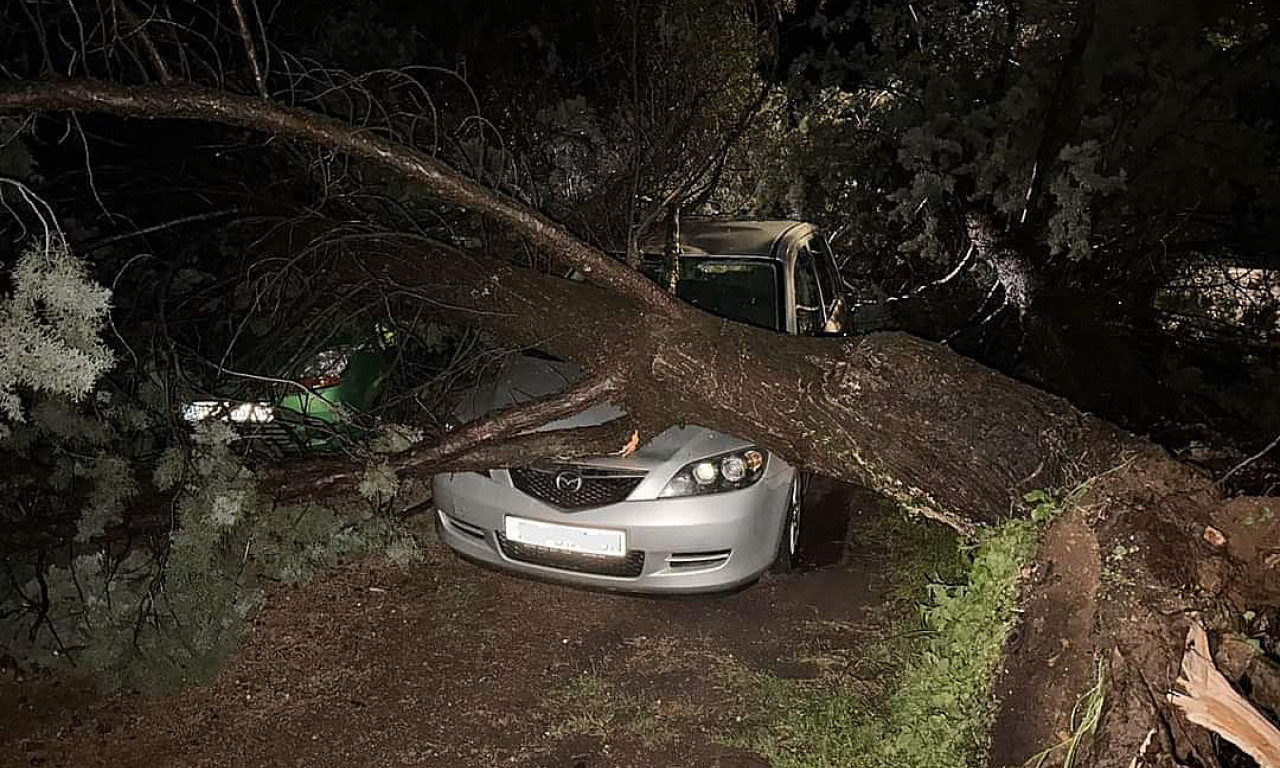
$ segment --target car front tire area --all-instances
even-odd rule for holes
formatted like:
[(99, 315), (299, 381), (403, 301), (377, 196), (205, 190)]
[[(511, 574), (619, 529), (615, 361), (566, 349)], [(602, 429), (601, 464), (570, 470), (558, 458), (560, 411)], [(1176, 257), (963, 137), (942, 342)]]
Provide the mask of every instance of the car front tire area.
[(809, 479), (808, 473), (797, 472), (792, 484), (787, 510), (778, 543), (776, 555), (770, 569), (774, 573), (788, 573), (795, 569), (798, 564), (803, 542), (803, 502)]

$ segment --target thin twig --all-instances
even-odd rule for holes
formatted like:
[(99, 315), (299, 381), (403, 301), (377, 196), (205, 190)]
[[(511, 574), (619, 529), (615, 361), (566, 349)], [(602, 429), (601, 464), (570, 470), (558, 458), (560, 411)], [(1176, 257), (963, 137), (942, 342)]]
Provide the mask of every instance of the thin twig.
[(179, 218), (149, 226), (141, 229), (104, 238), (93, 242), (87, 245), (81, 245), (78, 250), (82, 255), (124, 240), (146, 235), (181, 225), (220, 218), (241, 212), (242, 208), (234, 207), (216, 211), (201, 213)]
[(268, 93), (266, 87), (265, 77), (262, 70), (241, 0), (231, 0), (231, 4), (243, 43), (249, 68), (257, 89), (258, 94), (264, 98), (268, 98)]
[(1239, 463), (1219, 479), (1216, 484), (1221, 485), (1236, 473), (1252, 463), (1258, 460), (1280, 444), (1280, 434), (1274, 440), (1259, 452)]
[(145, 25), (122, 0), (117, 0), (116, 4), (130, 28), (125, 37), (137, 36), (141, 42), (142, 46), (156, 71), (159, 81), (164, 84), (169, 84), (173, 82), (173, 77), (157, 46), (145, 29)]

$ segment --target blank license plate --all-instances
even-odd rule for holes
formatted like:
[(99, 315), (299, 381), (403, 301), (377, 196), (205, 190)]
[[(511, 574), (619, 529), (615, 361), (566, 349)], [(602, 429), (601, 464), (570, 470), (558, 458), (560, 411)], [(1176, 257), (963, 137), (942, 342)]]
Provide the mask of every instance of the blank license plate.
[(621, 531), (570, 526), (535, 521), (508, 515), (505, 519), (505, 536), (510, 541), (562, 551), (618, 557), (625, 556), (626, 550), (625, 532)]

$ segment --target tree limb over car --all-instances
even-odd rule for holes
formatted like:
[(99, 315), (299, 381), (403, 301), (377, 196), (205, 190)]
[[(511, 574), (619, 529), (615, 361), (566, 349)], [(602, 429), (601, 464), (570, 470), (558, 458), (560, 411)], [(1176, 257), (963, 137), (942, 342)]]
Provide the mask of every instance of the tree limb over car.
[[(659, 386), (635, 386), (642, 377), (632, 375), (624, 397), (628, 412), (645, 422), (687, 422), (750, 438), (810, 470), (863, 483), (968, 535), (979, 525), (1001, 519), (1029, 484), (1062, 485), (1070, 473), (1087, 475), (1118, 462), (1119, 451), (1138, 449), (1138, 443), (1052, 396), (1005, 378), (938, 345), (898, 334), (876, 334), (851, 342), (783, 337), (710, 317), (678, 302), (639, 274), (602, 254), (528, 207), (470, 181), (435, 158), (316, 113), (224, 91), (192, 86), (136, 88), (80, 79), (57, 83), (29, 83), (0, 90), (0, 112), (43, 110), (92, 110), (125, 117), (200, 119), (304, 140), (375, 162), (426, 188), (441, 201), (484, 212), (557, 258), (582, 270), (600, 291), (593, 300), (583, 290), (579, 306), (535, 307), (541, 290), (524, 296), (508, 281), (503, 292), (481, 293), (491, 309), (511, 311), (514, 322), (495, 323), (505, 331), (517, 324), (546, 335), (578, 338), (588, 328), (624, 367)], [(436, 282), (437, 271), (400, 260), (396, 272), (426, 287)], [(632, 300), (634, 308), (624, 313), (610, 311), (602, 293)], [(591, 367), (600, 364), (600, 354), (580, 348), (570, 354)], [(498, 274), (479, 269), (468, 277), (470, 285)], [(524, 285), (549, 280), (530, 274)]]
[[(635, 431), (630, 419), (624, 417), (596, 426), (535, 432), (530, 431), (622, 393), (623, 378), (619, 372), (604, 372), (587, 378), (565, 391), (501, 410), (448, 432), (438, 443), (410, 448), (393, 456), (387, 463), (392, 469), (425, 475), (441, 471), (483, 469), (542, 458), (574, 458), (624, 451)], [(289, 498), (311, 492), (350, 487), (358, 483), (362, 473), (350, 460), (322, 459), (308, 462), (304, 468), (290, 467), (281, 482), (280, 498)]]

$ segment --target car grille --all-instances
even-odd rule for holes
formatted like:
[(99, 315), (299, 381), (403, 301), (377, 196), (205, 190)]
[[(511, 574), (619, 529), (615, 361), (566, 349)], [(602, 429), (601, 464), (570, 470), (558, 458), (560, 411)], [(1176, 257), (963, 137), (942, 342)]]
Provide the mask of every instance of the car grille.
[(238, 436), (236, 444), (248, 455), (256, 458), (275, 459), (303, 454), (332, 447), (338, 441), (340, 426), (328, 424), (320, 420), (276, 409), (280, 417), (268, 423), (234, 424), (233, 427)]
[(513, 468), (509, 470), (513, 485), (522, 492), (562, 509), (577, 510), (604, 506), (622, 501), (627, 498), (645, 477), (645, 472), (570, 465), (558, 465), (549, 467), (535, 467)]
[(238, 436), (238, 444), (243, 446), (247, 453), (268, 458), (278, 458), (302, 453), (307, 449), (306, 440), (296, 428), (279, 421), (260, 424), (235, 424), (234, 428)]
[(504, 555), (512, 560), (564, 570), (589, 574), (633, 578), (637, 577), (642, 573), (645, 560), (645, 552), (631, 549), (623, 558), (581, 553), (568, 552), (532, 545), (509, 541), (502, 532), (496, 532), (497, 539)]

